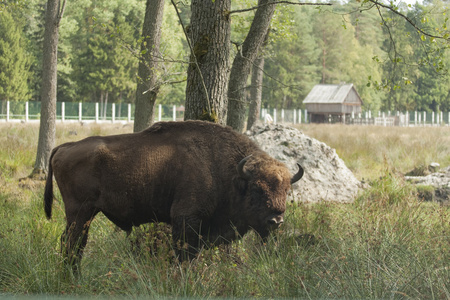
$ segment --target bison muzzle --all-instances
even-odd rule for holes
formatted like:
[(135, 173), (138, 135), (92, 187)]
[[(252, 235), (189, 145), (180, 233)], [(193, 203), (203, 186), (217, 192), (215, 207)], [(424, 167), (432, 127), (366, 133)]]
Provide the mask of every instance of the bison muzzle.
[(199, 121), (157, 123), (142, 132), (102, 137), (89, 137), (80, 141), (63, 144), (53, 149), (49, 164), (49, 172), (45, 188), (44, 203), (47, 218), (51, 217), (53, 197), (53, 174), (61, 193), (64, 204), (67, 223), (62, 238), (62, 249), (68, 260), (74, 267), (78, 264), (87, 241), (89, 225), (99, 211), (120, 228), (129, 232), (133, 226), (151, 222), (165, 222), (171, 224), (173, 241), (179, 255), (193, 258), (203, 244), (229, 243), (252, 228), (263, 238), (267, 237), (270, 231), (283, 223), (287, 195), (291, 185), (303, 176), (303, 168), (299, 165), (299, 172), (292, 177), (285, 165), (266, 154), (249, 138), (227, 127)]

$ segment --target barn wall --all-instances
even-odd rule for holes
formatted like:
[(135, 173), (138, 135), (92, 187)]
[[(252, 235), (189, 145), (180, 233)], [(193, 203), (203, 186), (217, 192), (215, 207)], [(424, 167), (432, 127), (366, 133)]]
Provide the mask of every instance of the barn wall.
[(315, 113), (339, 114), (351, 114), (352, 112), (356, 113), (360, 113), (361, 111), (361, 107), (358, 100), (358, 103), (354, 103), (334, 104), (323, 104), (313, 103), (305, 104), (305, 106), (308, 111), (308, 112)]
[(354, 89), (351, 89), (349, 93), (345, 99), (344, 104), (356, 104), (361, 105), (361, 103), (359, 99), (359, 97)]

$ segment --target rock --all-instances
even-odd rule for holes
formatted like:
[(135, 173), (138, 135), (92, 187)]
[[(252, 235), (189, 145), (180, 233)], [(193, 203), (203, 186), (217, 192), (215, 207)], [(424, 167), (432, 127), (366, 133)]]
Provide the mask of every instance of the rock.
[[(405, 179), (409, 182), (416, 185), (418, 188), (418, 197), (426, 201), (435, 201), (439, 202), (443, 204), (450, 204), (450, 166), (441, 171), (432, 173), (428, 175), (424, 176), (405, 176)], [(424, 187), (432, 187), (433, 192), (429, 192), (426, 188), (423, 193)]]
[(435, 162), (434, 162), (430, 164), (428, 168), (430, 171), (431, 172), (435, 172), (439, 171), (440, 168), (440, 164)]
[(432, 173), (426, 176), (405, 176), (405, 179), (410, 182), (417, 185), (427, 185), (432, 186), (436, 188), (449, 188), (450, 190), (450, 167), (448, 167), (441, 170), (443, 171)]
[(408, 176), (425, 176), (429, 175), (434, 172), (437, 172), (440, 168), (440, 164), (434, 162), (427, 166), (423, 165), (420, 165), (416, 167), (412, 170), (406, 173), (405, 175)]
[(307, 202), (329, 201), (342, 202), (352, 202), (355, 198), (361, 186), (361, 184), (338, 156), (335, 150), (331, 148), (324, 143), (307, 136), (297, 129), (278, 124), (274, 125), (257, 125), (245, 133), (258, 144), (265, 151), (275, 158), (286, 164), (293, 173), (297, 172), (297, 162), (303, 166), (305, 173), (303, 177), (300, 181), (293, 185), (293, 200)]

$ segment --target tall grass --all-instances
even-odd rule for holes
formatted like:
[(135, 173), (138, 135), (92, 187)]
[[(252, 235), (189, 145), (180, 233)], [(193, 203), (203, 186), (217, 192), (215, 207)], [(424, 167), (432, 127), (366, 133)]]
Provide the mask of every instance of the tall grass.
[[(363, 177), (371, 178), (371, 188), (366, 190), (351, 204), (322, 203), (312, 204), (289, 202), (285, 225), (264, 244), (252, 233), (232, 245), (202, 251), (200, 256), (192, 262), (177, 263), (173, 261), (170, 234), (163, 226), (149, 225), (145, 228), (135, 229), (129, 237), (115, 228), (104, 216), (100, 215), (94, 220), (82, 264), (82, 276), (78, 278), (70, 276), (59, 253), (59, 238), (65, 225), (63, 205), (57, 191), (53, 219), (49, 221), (45, 219), (42, 207), (43, 184), (19, 179), (31, 172), (38, 128), (17, 125), (3, 125), (0, 131), (1, 183), (0, 204), (0, 295), (84, 295), (150, 297), (216, 297), (389, 298), (450, 299), (450, 208), (431, 203), (422, 203), (417, 199), (415, 188), (404, 182), (394, 169), (409, 168), (410, 165), (396, 164), (388, 157), (372, 158), (375, 171), (355, 163), (355, 171)], [(345, 144), (335, 137), (360, 141), (358, 149), (360, 157), (370, 157), (374, 152), (374, 138), (365, 138), (372, 129), (355, 127), (347, 138), (340, 130), (347, 130), (338, 126), (326, 126), (322, 129), (334, 145), (347, 164), (352, 160), (345, 156), (356, 150), (345, 148)], [(57, 137), (58, 143), (78, 139), (91, 134), (110, 134), (130, 131), (132, 129), (119, 127), (81, 126), (58, 126)], [(412, 152), (417, 138), (405, 139), (391, 147), (400, 153)], [(388, 146), (387, 138), (395, 140), (393, 133), (383, 133), (383, 128), (377, 128), (379, 142)], [(415, 150), (417, 156), (427, 157), (424, 151), (434, 148), (435, 139), (428, 139), (429, 145)], [(449, 137), (447, 132), (428, 133), (441, 141)], [(439, 151), (438, 161), (443, 165), (450, 159)], [(321, 127), (301, 129), (313, 131), (318, 139)], [(372, 146), (363, 146), (364, 140)], [(353, 148), (356, 142), (347, 142)]]
[(378, 177), (384, 166), (385, 159), (394, 170), (404, 173), (411, 171), (414, 167), (427, 166), (432, 162), (437, 162), (444, 166), (450, 165), (450, 131), (448, 127), (418, 127), (414, 128), (398, 127), (361, 126), (310, 124), (296, 127), (307, 135), (317, 139), (336, 149), (337, 154), (344, 160), (346, 164), (354, 173), (357, 178), (374, 179)]

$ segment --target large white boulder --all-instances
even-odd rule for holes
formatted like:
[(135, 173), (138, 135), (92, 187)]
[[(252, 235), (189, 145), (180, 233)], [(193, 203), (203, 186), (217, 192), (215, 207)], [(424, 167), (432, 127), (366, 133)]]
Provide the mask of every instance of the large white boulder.
[(289, 167), (293, 174), (297, 171), (297, 162), (303, 166), (305, 173), (302, 179), (293, 186), (294, 196), (290, 199), (295, 201), (312, 202), (324, 201), (347, 202), (352, 202), (358, 194), (361, 184), (338, 156), (335, 150), (331, 148), (324, 143), (307, 136), (300, 131), (294, 128), (277, 124), (275, 125), (258, 125), (245, 133), (252, 139), (265, 151), (275, 158), (283, 162)]

